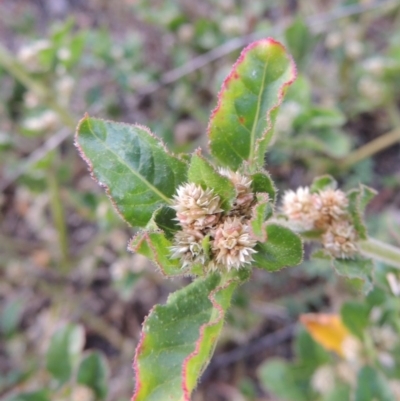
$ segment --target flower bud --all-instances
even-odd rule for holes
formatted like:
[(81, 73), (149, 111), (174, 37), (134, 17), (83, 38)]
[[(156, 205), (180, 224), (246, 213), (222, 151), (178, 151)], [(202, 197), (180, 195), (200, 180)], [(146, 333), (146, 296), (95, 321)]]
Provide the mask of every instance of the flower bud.
[(217, 266), (226, 267), (228, 271), (233, 268), (238, 269), (246, 264), (248, 264), (253, 260), (252, 255), (257, 252), (253, 249), (256, 244), (256, 241), (250, 237), (248, 225), (243, 223), (238, 217), (229, 217), (217, 227), (214, 240), (212, 246), (212, 250), (215, 256), (215, 264), (214, 268), (219, 268)]
[(213, 226), (218, 222), (221, 212), (223, 211), (220, 206), (220, 197), (214, 193), (212, 189), (203, 190), (200, 186), (193, 183), (189, 183), (179, 187), (177, 191), (177, 195), (174, 196), (174, 203), (173, 207), (177, 213), (177, 218), (182, 227), (192, 225), (197, 228), (200, 229)]
[(358, 236), (356, 231), (354, 227), (351, 223), (346, 220), (342, 220), (338, 221), (335, 221), (331, 224), (326, 232), (322, 236), (322, 242), (324, 247), (333, 257), (338, 258), (350, 258), (356, 254), (358, 250), (357, 244)]
[(205, 264), (207, 255), (204, 254), (204, 250), (202, 246), (202, 241), (204, 238), (204, 236), (199, 230), (187, 229), (184, 231), (179, 231), (175, 234), (174, 241), (174, 245), (170, 249), (172, 253), (171, 258), (180, 258), (183, 263), (182, 267), (183, 269), (195, 263)]
[(300, 230), (309, 230), (313, 228), (314, 222), (318, 216), (315, 208), (316, 196), (315, 194), (311, 194), (308, 187), (299, 187), (296, 192), (289, 190), (284, 193), (282, 207), (282, 211), (288, 218), (290, 222)]

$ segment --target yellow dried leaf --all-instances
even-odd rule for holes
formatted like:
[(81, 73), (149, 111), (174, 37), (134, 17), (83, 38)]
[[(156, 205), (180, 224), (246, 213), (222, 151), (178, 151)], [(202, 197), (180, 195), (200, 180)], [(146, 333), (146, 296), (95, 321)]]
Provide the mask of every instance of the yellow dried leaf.
[(300, 320), (315, 341), (328, 350), (333, 351), (343, 357), (345, 356), (343, 346), (344, 341), (352, 336), (344, 325), (339, 315), (331, 314), (311, 314), (304, 314), (300, 316)]

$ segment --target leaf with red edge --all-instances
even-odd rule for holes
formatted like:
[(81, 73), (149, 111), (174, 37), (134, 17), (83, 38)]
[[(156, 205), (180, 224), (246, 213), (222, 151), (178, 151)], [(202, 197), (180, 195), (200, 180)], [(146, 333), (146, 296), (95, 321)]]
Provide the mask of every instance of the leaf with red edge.
[(225, 312), (229, 306), (233, 292), (239, 283), (248, 278), (248, 270), (242, 269), (235, 277), (223, 278), (217, 272), (203, 279), (198, 279), (188, 286), (170, 295), (166, 304), (154, 307), (144, 322), (140, 342), (136, 351), (134, 363), (136, 382), (136, 388), (132, 401), (157, 401), (161, 400), (178, 401), (189, 401), (191, 394), (210, 359), (223, 325)]
[(213, 112), (208, 126), (209, 142), (211, 153), (221, 164), (236, 171), (245, 160), (255, 169), (264, 166), (264, 154), (272, 137), (274, 124), (279, 105), (281, 104), (287, 88), (296, 78), (296, 71), (295, 64), (283, 45), (271, 38), (267, 38), (254, 42), (244, 49), (228, 76), (223, 83), (218, 98), (218, 104)]
[(273, 182), (271, 178), (267, 172), (262, 170), (250, 176), (252, 181), (251, 187), (254, 193), (267, 193), (269, 197), (270, 201), (275, 202), (276, 196), (277, 191)]
[(185, 273), (181, 268), (181, 261), (178, 259), (171, 259), (171, 255), (170, 248), (172, 244), (170, 240), (166, 238), (165, 234), (161, 231), (154, 231), (152, 232), (144, 231), (139, 233), (132, 238), (128, 246), (128, 249), (143, 255), (150, 259), (161, 271), (166, 276), (177, 276), (182, 275)]

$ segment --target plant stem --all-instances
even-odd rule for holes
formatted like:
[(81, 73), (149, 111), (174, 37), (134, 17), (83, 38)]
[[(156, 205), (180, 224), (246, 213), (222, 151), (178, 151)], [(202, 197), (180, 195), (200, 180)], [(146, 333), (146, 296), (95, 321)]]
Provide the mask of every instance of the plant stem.
[(376, 367), (377, 367), (377, 359), (376, 350), (372, 339), (369, 332), (365, 331), (363, 334), (363, 343), (366, 354), (366, 356), (370, 364)]
[(50, 193), (50, 203), (51, 211), (55, 227), (58, 233), (59, 246), (60, 250), (61, 258), (61, 272), (68, 274), (70, 265), (69, 248), (67, 230), (64, 211), (60, 194), (60, 188), (54, 171), (50, 169), (47, 176), (48, 178), (48, 185)]
[(361, 252), (363, 255), (382, 262), (400, 270), (400, 248), (394, 246), (380, 241), (376, 239), (372, 238), (368, 238), (368, 239), (359, 243)]
[(391, 131), (373, 140), (351, 153), (340, 162), (340, 166), (342, 169), (346, 169), (355, 164), (371, 156), (400, 141), (400, 128), (396, 128)]

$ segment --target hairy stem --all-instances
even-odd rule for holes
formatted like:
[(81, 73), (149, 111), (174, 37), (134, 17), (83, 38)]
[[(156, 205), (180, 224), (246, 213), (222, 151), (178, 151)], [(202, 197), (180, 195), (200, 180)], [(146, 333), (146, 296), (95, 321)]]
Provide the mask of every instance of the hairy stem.
[(377, 260), (397, 269), (400, 269), (400, 248), (394, 246), (380, 241), (371, 237), (366, 240), (360, 242), (360, 249), (362, 254), (375, 260)]

